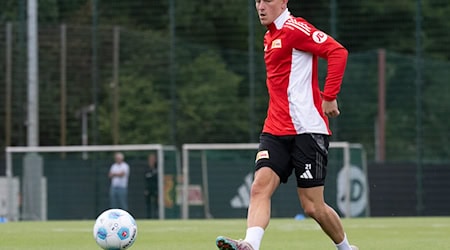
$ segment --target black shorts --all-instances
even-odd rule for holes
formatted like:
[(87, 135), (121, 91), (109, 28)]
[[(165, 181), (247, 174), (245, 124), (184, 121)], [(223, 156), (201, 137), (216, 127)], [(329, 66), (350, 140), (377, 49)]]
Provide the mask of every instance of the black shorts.
[(286, 183), (294, 169), (298, 187), (305, 188), (320, 186), (324, 185), (326, 174), (326, 169), (328, 158), (329, 136), (321, 134), (303, 134), (288, 136), (275, 136), (264, 132), (260, 137), (260, 143), (258, 152), (256, 158), (256, 170), (265, 167), (269, 167), (279, 176), (282, 183)]

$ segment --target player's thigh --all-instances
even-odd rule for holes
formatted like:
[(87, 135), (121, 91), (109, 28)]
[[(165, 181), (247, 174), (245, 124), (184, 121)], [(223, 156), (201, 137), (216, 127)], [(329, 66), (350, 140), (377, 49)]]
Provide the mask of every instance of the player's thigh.
[(304, 208), (307, 207), (312, 206), (316, 207), (318, 205), (325, 204), (324, 197), (324, 186), (315, 186), (317, 187), (301, 188), (297, 188), (297, 191), (299, 199), (301, 203)]
[(271, 168), (267, 167), (262, 167), (255, 172), (255, 176), (254, 180), (252, 184), (252, 197), (255, 195), (271, 196), (280, 184), (280, 178)]
[(300, 134), (295, 137), (295, 141), (291, 155), (292, 164), (294, 168), (298, 188), (307, 188), (323, 186), (324, 184), (327, 170), (328, 156), (329, 136), (320, 134)]
[(272, 171), (279, 177), (279, 181), (285, 183), (288, 179), (292, 172), (292, 166), (290, 163), (290, 145), (289, 138), (285, 137), (281, 137), (275, 136), (269, 134), (263, 133), (260, 137), (260, 143), (255, 163), (255, 171), (258, 172), (264, 168), (268, 168)]

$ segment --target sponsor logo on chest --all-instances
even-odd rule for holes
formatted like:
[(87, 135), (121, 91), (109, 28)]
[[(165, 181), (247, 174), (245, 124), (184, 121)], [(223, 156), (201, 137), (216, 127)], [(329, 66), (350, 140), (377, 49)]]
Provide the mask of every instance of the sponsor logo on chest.
[(278, 48), (282, 48), (282, 43), (281, 39), (276, 39), (272, 41), (272, 43), (271, 48), (273, 49)]
[(267, 52), (273, 49), (281, 49), (282, 47), (282, 40), (280, 39), (276, 39), (272, 41), (270, 45), (270, 42), (266, 44), (264, 44), (264, 52)]

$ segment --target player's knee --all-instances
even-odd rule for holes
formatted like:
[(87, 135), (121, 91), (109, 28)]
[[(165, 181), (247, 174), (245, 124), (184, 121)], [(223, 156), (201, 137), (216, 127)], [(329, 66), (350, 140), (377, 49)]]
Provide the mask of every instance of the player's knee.
[(280, 182), (279, 178), (272, 169), (266, 168), (261, 168), (256, 172), (254, 181), (253, 182), (251, 189), (251, 197), (253, 198), (262, 197), (264, 198), (271, 197), (272, 194), (278, 186)]
[(311, 203), (309, 204), (304, 204), (303, 207), (304, 211), (307, 216), (312, 218), (315, 219), (319, 219), (324, 212), (325, 212), (325, 207), (321, 204), (317, 204)]
[(317, 211), (314, 206), (304, 206), (304, 211), (307, 216), (312, 218), (316, 218), (317, 212)]
[(263, 185), (262, 181), (261, 181), (257, 179), (253, 182), (251, 189), (251, 197), (258, 197), (266, 195), (268, 193), (267, 188), (267, 186)]
[(253, 183), (251, 189), (251, 197), (255, 198), (258, 197), (270, 197), (272, 194), (275, 188), (265, 180), (256, 178)]

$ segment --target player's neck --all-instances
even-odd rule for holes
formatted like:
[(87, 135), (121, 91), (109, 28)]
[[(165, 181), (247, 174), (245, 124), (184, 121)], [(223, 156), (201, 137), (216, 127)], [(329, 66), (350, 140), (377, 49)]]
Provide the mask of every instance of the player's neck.
[(286, 8), (272, 23), (267, 26), (268, 29), (271, 33), (281, 29), (288, 18), (289, 18), (290, 14), (289, 10)]

